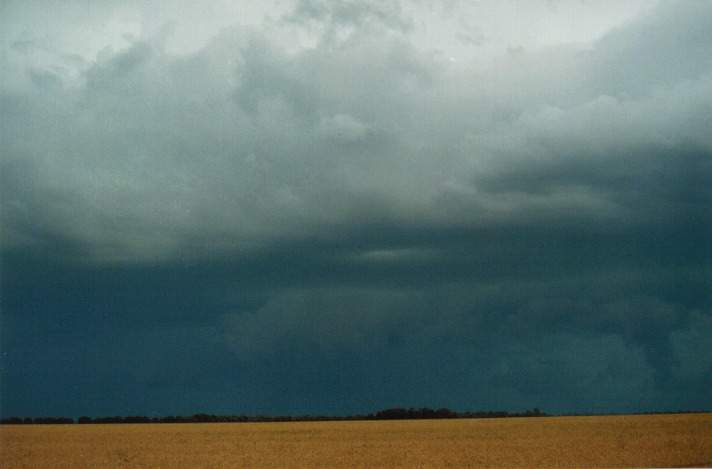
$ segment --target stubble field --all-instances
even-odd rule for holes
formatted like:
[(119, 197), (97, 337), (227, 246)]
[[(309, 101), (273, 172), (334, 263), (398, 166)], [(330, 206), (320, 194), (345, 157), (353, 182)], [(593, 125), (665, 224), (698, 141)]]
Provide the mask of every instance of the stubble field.
[(477, 467), (695, 467), (712, 465), (712, 414), (670, 415), (438, 420), (266, 423), (187, 424), (54, 425), (0, 426), (0, 466), (4, 468), (136, 468), (140, 467), (163, 468), (190, 467), (232, 468), (321, 467), (335, 468), (356, 467), (410, 468)]

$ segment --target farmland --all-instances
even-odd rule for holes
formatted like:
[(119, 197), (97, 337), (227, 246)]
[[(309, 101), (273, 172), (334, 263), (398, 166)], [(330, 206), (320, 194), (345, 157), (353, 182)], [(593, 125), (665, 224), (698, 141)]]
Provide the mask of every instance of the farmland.
[(0, 455), (3, 469), (37, 467), (78, 468), (115, 467), (119, 468), (230, 467), (387, 467), (532, 467), (697, 466), (712, 465), (712, 414), (671, 414), (663, 415), (428, 420), (196, 424), (44, 425), (0, 425)]

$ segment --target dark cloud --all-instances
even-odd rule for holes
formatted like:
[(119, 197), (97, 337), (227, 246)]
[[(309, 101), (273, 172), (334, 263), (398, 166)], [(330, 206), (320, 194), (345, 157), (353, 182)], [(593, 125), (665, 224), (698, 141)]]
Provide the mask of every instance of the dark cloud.
[(122, 50), (104, 49), (91, 64), (57, 52), (50, 64), (35, 61), (32, 41), (14, 39), (2, 60), (13, 68), (0, 93), (2, 154), (0, 175), (2, 238), (2, 414), (257, 412), (364, 412), (391, 405), (448, 406), (460, 409), (541, 407), (551, 411), (626, 411), (709, 408), (712, 257), (712, 190), (712, 140), (707, 129), (712, 101), (712, 66), (706, 55), (711, 8), (702, 2), (671, 2), (609, 33), (586, 50), (569, 46), (522, 50), (483, 70), (453, 64), (415, 46), (398, 3), (298, 2), (293, 13), (279, 20), (280, 27), (319, 29), (314, 47), (292, 50), (267, 32), (241, 27), (225, 29), (199, 51), (179, 56), (167, 51), (162, 37), (135, 39)]

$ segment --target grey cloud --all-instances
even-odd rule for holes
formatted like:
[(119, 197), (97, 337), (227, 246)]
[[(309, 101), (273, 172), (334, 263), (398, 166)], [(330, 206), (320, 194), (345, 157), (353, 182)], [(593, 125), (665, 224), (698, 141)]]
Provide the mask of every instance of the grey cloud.
[(683, 378), (693, 383), (698, 382), (701, 386), (709, 383), (712, 370), (712, 343), (712, 314), (695, 311), (689, 316), (688, 327), (674, 331), (671, 335), (671, 341), (674, 352), (674, 357), (679, 366), (676, 371)]
[(485, 41), (484, 35), (478, 31), (468, 32), (459, 31), (455, 35), (456, 39), (464, 44), (476, 46), (482, 45)]
[(37, 47), (34, 41), (28, 40), (17, 40), (12, 42), (10, 46), (12, 50), (18, 51), (23, 54), (27, 54), (33, 52)]
[(704, 0), (662, 2), (660, 6), (634, 22), (611, 32), (597, 43), (592, 53), (589, 80), (590, 85), (601, 92), (621, 96), (642, 96), (661, 87), (670, 87), (687, 80), (695, 80), (709, 75), (712, 60), (707, 52), (707, 46), (712, 40), (712, 13)]
[[(107, 324), (143, 328), (124, 342), (170, 341), (157, 356), (168, 357), (184, 341), (196, 338), (190, 352), (212, 365), (227, 355), (236, 375), (228, 380), (253, 404), (294, 392), (287, 409), (303, 409), (325, 384), (340, 397), (351, 387), (380, 403), (428, 405), (459, 388), (446, 405), (460, 408), (523, 405), (531, 395), (547, 409), (650, 409), (707, 405), (710, 292), (712, 143), (708, 129), (712, 103), (712, 65), (702, 51), (709, 48), (709, 9), (705, 3), (673, 3), (606, 36), (587, 51), (566, 47), (522, 51), (485, 70), (454, 64), (418, 49), (398, 30), (402, 14), (388, 4), (301, 2), (291, 25), (322, 23), (347, 30), (300, 51), (288, 50), (263, 32), (247, 28), (225, 29), (200, 51), (177, 57), (164, 49), (159, 38), (136, 40), (122, 50), (105, 49), (91, 64), (34, 60), (28, 45), (2, 57), (14, 69), (0, 91), (2, 153), (0, 175), (3, 262), (15, 273), (3, 283), (3, 319), (20, 337), (52, 337), (55, 348), (68, 347), (56, 331), (93, 333)], [(116, 363), (128, 380), (165, 387), (230, 373), (217, 364), (204, 373), (194, 363), (185, 374), (131, 354)], [(361, 410), (372, 402), (362, 396), (348, 407)], [(91, 346), (113, 358), (117, 350), (97, 343)], [(11, 382), (33, 387), (15, 371)]]
[[(154, 51), (150, 44), (138, 42), (125, 51), (114, 54), (109, 50), (99, 55), (109, 56), (99, 62), (87, 72), (86, 83), (87, 88), (91, 90), (111, 91), (111, 85), (120, 84), (135, 85), (129, 78), (132, 73), (142, 71), (149, 62)], [(140, 75), (139, 80), (145, 78)]]
[[(402, 38), (371, 36), (357, 33), (338, 47), (289, 54), (258, 34), (236, 30), (224, 32), (203, 50), (189, 57), (171, 57), (156, 44), (137, 42), (125, 51), (105, 56), (84, 73), (84, 80), (71, 86), (52, 89), (52, 107), (30, 90), (20, 97), (7, 90), (3, 101), (14, 122), (4, 127), (5, 160), (29, 160), (24, 178), (36, 199), (62, 193), (69, 204), (55, 207), (48, 230), (87, 245), (97, 258), (122, 260), (170, 257), (187, 248), (201, 252), (249, 249), (287, 238), (302, 238), (362, 222), (467, 227), (537, 224), (538, 219), (562, 226), (585, 217), (597, 224), (656, 220), (661, 210), (675, 221), (681, 212), (701, 226), (709, 224), (704, 208), (711, 197), (703, 182), (708, 176), (709, 135), (705, 130), (710, 81), (705, 75), (634, 98), (600, 95), (579, 78), (593, 65), (602, 73), (607, 69), (588, 56), (564, 51), (531, 54), (524, 61), (514, 60), (489, 74), (443, 70), (437, 58), (422, 55)], [(32, 203), (17, 194), (4, 199), (12, 204), (9, 215)], [(602, 57), (618, 49), (603, 40), (594, 53)], [(32, 226), (33, 211), (26, 210), (25, 226)], [(34, 70), (37, 77), (50, 77), (50, 71)], [(28, 131), (42, 138), (27, 139)]]
[[(637, 289), (628, 287), (616, 294), (603, 287), (592, 287), (589, 281), (576, 279), (568, 287), (562, 281), (547, 281), (533, 288), (525, 282), (510, 280), (502, 284), (462, 283), (417, 290), (331, 289), (295, 290), (274, 296), (264, 307), (256, 311), (231, 314), (225, 317), (226, 339), (236, 358), (261, 367), (282, 356), (322, 357), (355, 355), (368, 362), (376, 357), (379, 362), (364, 365), (367, 369), (380, 368), (396, 373), (391, 378), (402, 385), (420, 388), (425, 385), (439, 396), (436, 382), (455, 383), (472, 400), (495, 408), (499, 402), (535, 402), (548, 409), (625, 410), (678, 405), (665, 394), (684, 382), (693, 389), (701, 389), (709, 366), (704, 351), (696, 361), (691, 356), (700, 352), (708, 333), (705, 325), (709, 316), (693, 310), (685, 310), (652, 297), (630, 299)], [(689, 405), (701, 405), (705, 401), (697, 391), (689, 396)], [(423, 395), (403, 393), (404, 402), (416, 402)]]
[[(55, 94), (56, 107), (43, 109), (42, 101), (23, 101), (15, 110), (17, 120), (28, 120), (32, 114), (40, 116), (27, 130), (44, 134), (46, 138), (23, 151), (52, 178), (42, 181), (30, 174), (26, 179), (38, 183), (35, 193), (51, 186), (71, 193), (86, 207), (75, 229), (65, 215), (66, 225), (58, 231), (72, 230), (100, 250), (124, 250), (141, 258), (153, 251), (162, 258), (192, 233), (180, 233), (199, 218), (216, 220), (198, 225), (216, 227), (214, 233), (234, 233), (237, 244), (284, 236), (307, 229), (312, 224), (334, 223), (334, 216), (347, 209), (354, 192), (365, 194), (375, 186), (388, 198), (384, 171), (398, 160), (383, 155), (394, 145), (387, 129), (380, 129), (373, 109), (352, 109), (339, 102), (338, 74), (322, 79), (333, 90), (321, 99), (318, 86), (309, 82), (314, 65), (327, 71), (330, 63), (308, 56), (298, 62), (281, 57), (262, 42), (236, 40), (245, 52), (230, 59), (239, 62), (228, 77), (219, 71), (225, 56), (211, 57), (211, 51), (186, 59), (171, 59), (143, 42), (100, 62), (87, 71), (85, 85), (78, 89), (60, 89)], [(134, 239), (137, 244), (122, 247), (110, 239), (102, 239), (111, 230), (124, 239)], [(141, 230), (133, 234), (118, 234), (120, 219)], [(360, 143), (344, 151), (329, 133), (342, 131), (341, 143)], [(368, 179), (347, 181), (348, 169), (364, 172)], [(9, 147), (21, 143), (23, 131), (8, 134)], [(333, 206), (310, 211), (316, 200), (333, 201)], [(195, 65), (210, 67), (217, 62), (217, 73), (203, 74)], [(155, 244), (148, 233), (155, 230), (166, 242)], [(371, 80), (374, 85), (387, 70), (386, 62)], [(243, 113), (232, 99), (236, 92), (238, 104), (254, 103)], [(275, 75), (292, 69), (294, 74), (275, 79)], [(194, 82), (203, 80), (205, 88), (195, 89)], [(323, 198), (325, 192), (336, 193), (338, 197)], [(373, 133), (365, 133), (365, 126), (376, 127)], [(273, 68), (265, 67), (265, 60), (274, 62)], [(322, 108), (320, 99), (332, 101)], [(60, 153), (62, 158), (50, 158), (53, 153)]]
[(516, 344), (509, 350), (505, 350), (496, 362), (493, 381), (509, 391), (523, 394), (534, 393), (546, 408), (555, 407), (563, 402), (565, 407), (585, 408), (594, 412), (612, 408), (623, 410), (638, 407), (648, 407), (656, 394), (653, 378), (653, 370), (639, 347), (625, 343), (620, 337), (603, 335), (594, 337), (566, 334), (552, 334), (530, 344)]
[(331, 139), (342, 140), (346, 142), (354, 142), (359, 140), (366, 136), (368, 132), (368, 127), (361, 122), (346, 114), (338, 114), (328, 117), (322, 119), (319, 128), (321, 133), (323, 133), (326, 137)]
[(384, 26), (406, 32), (411, 27), (411, 21), (402, 12), (400, 2), (391, 0), (383, 1), (364, 1), (342, 0), (335, 1), (313, 0), (298, 0), (294, 10), (284, 18), (290, 22), (306, 22), (315, 21), (327, 25), (327, 36), (338, 33), (332, 29), (338, 27), (360, 28), (374, 26)]
[(231, 314), (226, 316), (227, 339), (240, 359), (254, 359), (255, 355), (279, 353), (294, 347), (313, 346), (324, 352), (337, 348), (353, 348), (380, 346), (388, 343), (390, 333), (396, 333), (397, 325), (422, 315), (423, 306), (418, 293), (335, 288), (337, 289), (285, 291), (275, 295), (258, 311)]

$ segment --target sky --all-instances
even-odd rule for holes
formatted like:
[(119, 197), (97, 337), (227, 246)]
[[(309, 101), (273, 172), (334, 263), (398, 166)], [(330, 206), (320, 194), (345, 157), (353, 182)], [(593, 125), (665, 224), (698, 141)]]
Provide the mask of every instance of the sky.
[(1, 416), (235, 414), (357, 414), (393, 407), (446, 407), (456, 410), (520, 410), (537, 407), (550, 413), (712, 410), (712, 9), (711, 1), (336, 0), (212, 1), (3, 1), (0, 5), (0, 410)]

